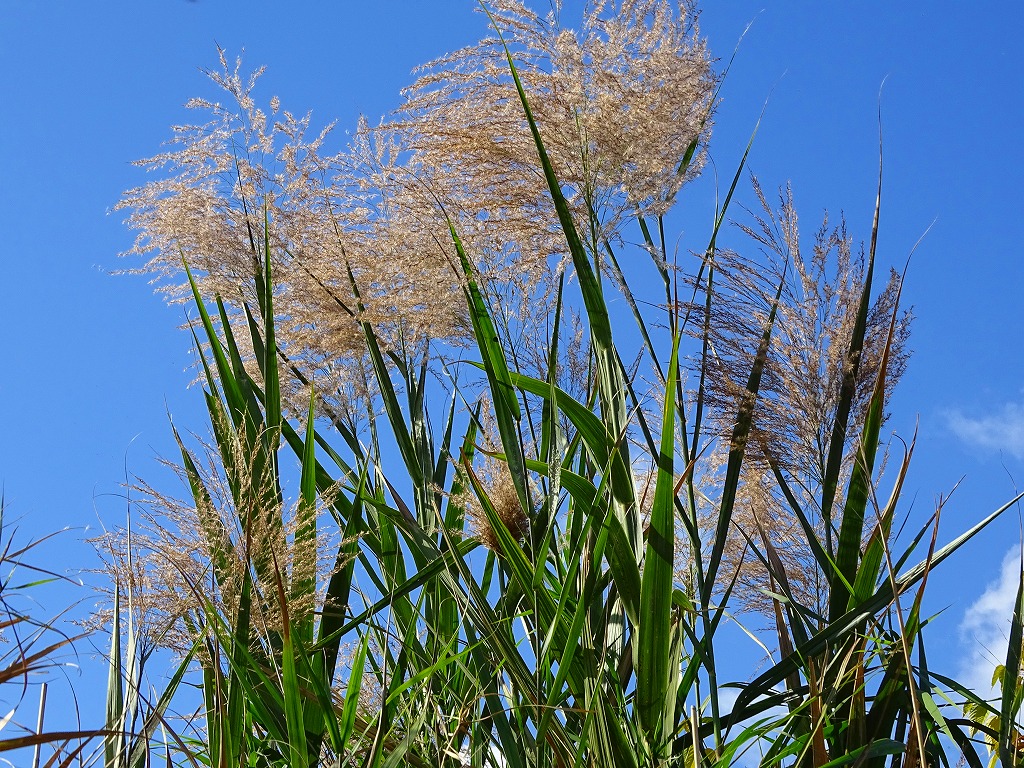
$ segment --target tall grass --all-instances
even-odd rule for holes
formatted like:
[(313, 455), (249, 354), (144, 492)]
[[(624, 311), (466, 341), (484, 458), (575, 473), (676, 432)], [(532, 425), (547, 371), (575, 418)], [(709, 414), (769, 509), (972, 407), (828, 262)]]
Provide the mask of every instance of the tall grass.
[[(69, 632), (65, 618), (68, 611), (40, 616), (41, 607), (36, 597), (40, 588), (54, 582), (69, 581), (69, 577), (44, 564), (45, 558), (36, 550), (54, 535), (22, 544), (16, 541), (17, 529), (8, 522), (4, 500), (0, 497), (0, 643), (0, 729), (0, 753), (14, 753), (27, 765), (65, 766), (80, 758), (93, 732), (70, 729), (54, 730), (46, 726), (48, 686), (53, 677), (58, 677), (62, 668), (77, 662), (75, 644), (86, 635), (79, 631)], [(43, 762), (43, 746), (47, 749), (47, 760)]]
[[(212, 472), (176, 431), (204, 560), (196, 568), (173, 561), (181, 600), (176, 615), (182, 660), (166, 692), (141, 720), (120, 682), (121, 654), (128, 653), (129, 688), (139, 689), (137, 657), (119, 647), (120, 627), (115, 623), (105, 765), (143, 765), (180, 681), (195, 667), (202, 699), (197, 729), (171, 737), (162, 757), (168, 764), (233, 766), (725, 766), (739, 762), (806, 767), (983, 764), (975, 731), (987, 735), (1004, 765), (1017, 764), (1022, 605), (1018, 599), (1001, 703), (987, 703), (926, 663), (923, 597), (928, 574), (1011, 505), (996, 510), (948, 543), (939, 545), (938, 512), (902, 545), (893, 536), (913, 444), (887, 475), (888, 492), (881, 492), (880, 437), (899, 327), (898, 292), (884, 321), (872, 322), (881, 185), (843, 364), (818, 488), (810, 494), (758, 422), (787, 275), (758, 295), (765, 309), (746, 342), (752, 351), (726, 414), (711, 398), (721, 263), (718, 237), (743, 166), (736, 173), (693, 275), (681, 275), (665, 245), (663, 213), (636, 218), (665, 300), (652, 311), (633, 295), (636, 285), (589, 198), (583, 220), (562, 185), (511, 52), (506, 59), (569, 264), (538, 327), (546, 327), (540, 375), (519, 363), (516, 331), (495, 303), (496, 290), (462, 240), (458, 216), (444, 221), (459, 273), (473, 360), (446, 363), (386, 332), (367, 309), (365, 275), (345, 263), (351, 293), (331, 296), (360, 335), (371, 395), (362, 431), (318, 409), (320, 393), (277, 338), (289, 310), (278, 306), (274, 266), (290, 256), (274, 236), (270, 206), (246, 199), (244, 225), (253, 269), (248, 296), (207, 296), (185, 264), (197, 311), (204, 391), (215, 447)], [(727, 555), (737, 530), (755, 447), (824, 582), (827, 599), (811, 602), (793, 586), (769, 518), (744, 525), (745, 556), (767, 575), (771, 654), (741, 652), (728, 630), (740, 575)], [(566, 315), (574, 308), (582, 313), (585, 376), (574, 392), (563, 387)], [(642, 392), (624, 338), (637, 339), (653, 391)], [(879, 350), (861, 413), (857, 391), (868, 349)], [(286, 391), (296, 379), (309, 390), (303, 414), (297, 415)], [(676, 173), (684, 177), (700, 151), (695, 138)], [(615, 273), (630, 313), (612, 307)], [(702, 473), (701, 462), (718, 450), (722, 471)]]

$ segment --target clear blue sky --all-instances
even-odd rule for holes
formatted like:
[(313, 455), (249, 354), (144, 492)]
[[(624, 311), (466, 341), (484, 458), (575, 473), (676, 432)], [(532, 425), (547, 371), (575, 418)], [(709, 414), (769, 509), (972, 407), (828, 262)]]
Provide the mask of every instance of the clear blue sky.
[[(156, 455), (174, 455), (166, 412), (183, 428), (205, 429), (199, 390), (187, 390), (190, 338), (178, 329), (183, 310), (164, 306), (141, 278), (109, 274), (135, 264), (117, 259), (133, 238), (110, 210), (124, 190), (146, 179), (129, 161), (156, 153), (189, 97), (211, 93), (199, 68), (216, 66), (216, 44), (268, 70), (259, 92), (298, 113), (312, 108), (317, 123), (336, 119), (342, 132), (363, 112), (373, 121), (394, 107), (414, 65), (480, 37), (486, 25), (470, 0), (383, 0), (376, 2), (229, 3), (221, 0), (0, 1), (0, 223), (4, 289), (0, 307), (0, 474), (10, 519), (18, 519), (25, 537), (71, 526), (78, 532), (46, 549), (56, 567), (88, 565), (86, 550), (72, 541), (86, 527), (123, 522), (124, 504), (118, 497), (125, 472), (153, 476)], [(727, 60), (744, 28), (753, 20), (723, 92), (711, 153), (723, 176), (731, 175), (764, 102), (772, 94), (749, 164), (769, 190), (792, 180), (806, 233), (813, 231), (824, 208), (845, 212), (856, 237), (869, 233), (877, 168), (877, 105), (881, 82), (886, 159), (880, 254), (883, 265), (901, 267), (917, 238), (936, 221), (912, 262), (904, 297), (917, 314), (911, 345), (916, 352), (892, 406), (891, 428), (908, 438), (921, 420), (917, 454), (907, 490), (919, 520), (962, 477), (966, 478), (944, 513), (943, 541), (1014, 494), (1011, 476), (1024, 486), (1023, 218), (1020, 214), (1024, 107), (1024, 4), (1015, 1), (830, 3), (817, 0), (733, 0), (705, 4), (701, 25), (715, 56)], [(952, 661), (962, 650), (957, 628), (966, 608), (999, 573), (1003, 556), (1020, 537), (1014, 513), (938, 573), (931, 586), (934, 609), (952, 606), (942, 620), (949, 631), (932, 633), (932, 654)], [(684, 205), (710, 205), (702, 201), (684, 195)]]

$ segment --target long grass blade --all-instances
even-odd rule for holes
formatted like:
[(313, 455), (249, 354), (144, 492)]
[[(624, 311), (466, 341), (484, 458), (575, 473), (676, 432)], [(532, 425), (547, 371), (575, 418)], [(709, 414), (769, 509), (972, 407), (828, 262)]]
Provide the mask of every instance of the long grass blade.
[(1022, 565), (1014, 604), (1003, 676), (1000, 704), (1000, 722), (998, 748), (999, 757), (1003, 766), (1011, 766), (1018, 765), (1020, 761), (1020, 745), (1017, 739), (1017, 718), (1020, 709), (1019, 690), (1020, 685), (1022, 652), (1024, 643), (1024, 565)]
[[(822, 484), (821, 514), (825, 522), (826, 548), (831, 556), (835, 556), (832, 539), (832, 513), (841, 474), (851, 410), (856, 392), (857, 375), (864, 347), (876, 254), (878, 229), (881, 206), (882, 178), (881, 165), (881, 143), (880, 139), (879, 174), (866, 275), (844, 368)], [(847, 574), (841, 569), (832, 573), (831, 581), (838, 582), (840, 572)], [(841, 612), (841, 606), (838, 600), (832, 603), (832, 610)], [(837, 591), (837, 583), (829, 583), (834, 595)]]
[(729, 533), (729, 527), (740, 481), (740, 473), (748, 439), (753, 425), (754, 410), (767, 358), (779, 302), (785, 282), (785, 273), (780, 283), (763, 328), (761, 337), (738, 412), (730, 440), (728, 461), (712, 548), (703, 582), (700, 586), (702, 604), (710, 604)]
[(637, 711), (648, 738), (651, 750), (659, 761), (667, 758), (676, 710), (675, 688), (669, 685), (673, 666), (678, 668), (679, 660), (671, 657), (672, 642), (671, 613), (675, 561), (674, 556), (675, 527), (674, 500), (675, 481), (674, 466), (676, 417), (675, 412), (675, 393), (678, 365), (679, 335), (674, 340), (665, 389), (660, 455), (658, 459), (656, 485), (649, 523), (641, 586), (641, 622), (638, 629), (637, 680)]

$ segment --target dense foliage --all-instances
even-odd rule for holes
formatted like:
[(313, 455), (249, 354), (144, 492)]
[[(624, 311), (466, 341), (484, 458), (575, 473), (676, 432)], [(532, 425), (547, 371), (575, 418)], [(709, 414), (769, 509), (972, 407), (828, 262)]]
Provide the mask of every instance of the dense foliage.
[[(922, 599), (929, 572), (1009, 506), (1001, 508), (943, 547), (937, 543), (938, 511), (905, 543), (895, 537), (913, 442), (889, 458), (879, 439), (888, 397), (906, 366), (910, 315), (899, 308), (900, 276), (877, 277), (877, 220), (864, 248), (828, 221), (803, 250), (789, 191), (774, 208), (754, 182), (764, 212), (741, 226), (745, 247), (719, 245), (727, 210), (745, 171), (738, 168), (707, 236), (680, 258), (666, 244), (667, 215), (704, 164), (719, 81), (688, 5), (650, 0), (591, 2), (577, 33), (514, 0), (489, 3), (495, 37), (427, 65), (392, 120), (359, 127), (348, 149), (326, 156), (330, 132), (308, 139), (309, 119), (256, 105), (253, 79), (226, 64), (211, 76), (233, 99), (229, 106), (197, 100), (213, 121), (178, 130), (174, 149), (145, 163), (167, 174), (123, 198), (149, 270), (165, 278), (170, 297), (194, 300), (196, 344), (212, 436), (209, 446), (177, 432), (185, 500), (142, 482), (133, 526), (99, 541), (113, 579), (111, 674), (101, 760), (105, 766), (141, 766), (161, 755), (167, 764), (233, 766), (700, 766), (983, 765), (987, 750), (1005, 766), (1020, 764), (1021, 595), (998, 701), (988, 702), (926, 664)], [(144, 697), (148, 666), (159, 648), (174, 651), (179, 662), (158, 694)], [(185, 686), (192, 679), (202, 694), (195, 715)]]

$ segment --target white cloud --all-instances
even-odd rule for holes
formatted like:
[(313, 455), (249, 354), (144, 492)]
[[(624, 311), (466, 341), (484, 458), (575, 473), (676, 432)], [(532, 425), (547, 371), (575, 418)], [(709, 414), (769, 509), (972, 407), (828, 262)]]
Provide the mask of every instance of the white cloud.
[(968, 417), (958, 410), (947, 413), (948, 426), (962, 441), (981, 448), (1005, 451), (1020, 459), (1024, 459), (1024, 402), (1020, 403), (1008, 402), (995, 412), (976, 418)]
[(1021, 552), (1019, 547), (1014, 547), (1008, 552), (1003, 560), (998, 578), (990, 583), (978, 599), (966, 610), (960, 626), (963, 643), (967, 649), (961, 666), (959, 681), (977, 693), (995, 695), (991, 680), (995, 666), (1005, 661), (1012, 614), (1021, 572)]

